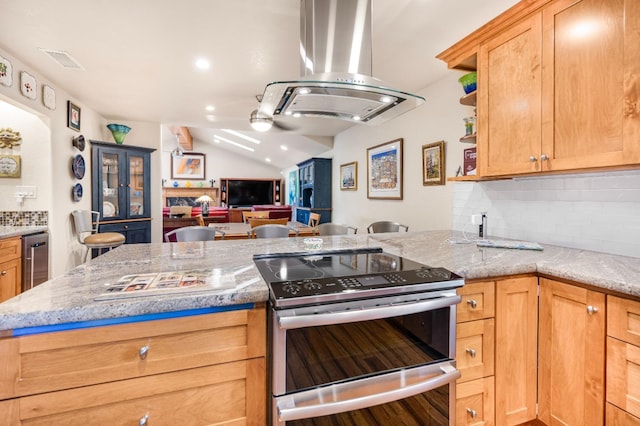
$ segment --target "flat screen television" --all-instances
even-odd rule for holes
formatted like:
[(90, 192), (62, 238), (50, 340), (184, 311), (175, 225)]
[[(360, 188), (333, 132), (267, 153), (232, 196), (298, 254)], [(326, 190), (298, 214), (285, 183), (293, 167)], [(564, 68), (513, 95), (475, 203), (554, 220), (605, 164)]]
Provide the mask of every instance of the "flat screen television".
[(249, 207), (253, 205), (273, 204), (273, 184), (273, 180), (261, 180), (239, 179), (229, 179), (227, 185), (227, 198), (229, 207)]

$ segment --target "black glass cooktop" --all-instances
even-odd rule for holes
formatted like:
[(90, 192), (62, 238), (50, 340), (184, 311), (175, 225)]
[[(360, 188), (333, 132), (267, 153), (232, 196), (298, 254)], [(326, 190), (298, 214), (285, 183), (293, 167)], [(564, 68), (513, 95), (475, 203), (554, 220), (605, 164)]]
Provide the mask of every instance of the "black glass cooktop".
[(463, 285), (463, 278), (443, 268), (432, 267), (395, 255), (383, 252), (381, 248), (373, 249), (263, 255), (254, 256), (254, 262), (270, 288), (270, 296), (272, 304), (277, 307), (326, 303), (359, 298), (380, 296), (396, 293), (453, 288)]

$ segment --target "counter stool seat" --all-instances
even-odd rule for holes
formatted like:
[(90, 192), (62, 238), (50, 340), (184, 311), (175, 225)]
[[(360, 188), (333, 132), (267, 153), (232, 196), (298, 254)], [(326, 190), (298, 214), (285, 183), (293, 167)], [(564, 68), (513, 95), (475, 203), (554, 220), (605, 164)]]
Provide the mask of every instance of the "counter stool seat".
[(93, 249), (112, 249), (124, 244), (126, 239), (123, 234), (116, 232), (109, 232), (99, 233), (99, 224), (100, 215), (99, 211), (80, 210), (76, 210), (72, 212), (77, 238), (79, 243), (87, 247), (87, 253), (85, 257), (85, 262), (88, 260)]

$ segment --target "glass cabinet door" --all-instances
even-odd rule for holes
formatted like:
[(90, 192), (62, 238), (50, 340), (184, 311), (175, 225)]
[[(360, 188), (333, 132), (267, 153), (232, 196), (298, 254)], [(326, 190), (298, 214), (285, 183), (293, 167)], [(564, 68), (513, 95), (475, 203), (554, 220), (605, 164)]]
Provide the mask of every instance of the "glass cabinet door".
[(129, 177), (128, 181), (129, 183), (128, 187), (129, 193), (129, 217), (144, 215), (144, 201), (145, 197), (144, 188), (144, 159), (142, 156), (134, 155), (129, 155)]
[(101, 158), (102, 170), (102, 191), (103, 207), (102, 205), (103, 218), (117, 217), (119, 213), (120, 209), (118, 197), (119, 177), (119, 155), (116, 153), (102, 152)]

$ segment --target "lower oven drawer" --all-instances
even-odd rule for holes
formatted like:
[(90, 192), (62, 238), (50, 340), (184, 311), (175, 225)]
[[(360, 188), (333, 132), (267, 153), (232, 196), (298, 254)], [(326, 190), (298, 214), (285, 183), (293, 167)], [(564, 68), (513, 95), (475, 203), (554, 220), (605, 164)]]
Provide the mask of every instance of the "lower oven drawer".
[[(453, 361), (442, 362), (349, 381), (289, 394), (274, 398), (274, 407), (281, 421), (286, 421), (318, 417), (356, 410), (399, 400), (436, 389), (448, 386), (460, 377), (460, 373), (455, 367)], [(448, 417), (449, 409), (448, 391), (443, 415)]]

